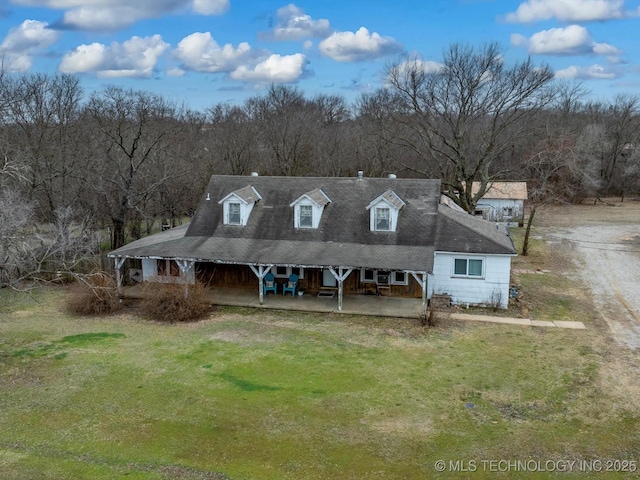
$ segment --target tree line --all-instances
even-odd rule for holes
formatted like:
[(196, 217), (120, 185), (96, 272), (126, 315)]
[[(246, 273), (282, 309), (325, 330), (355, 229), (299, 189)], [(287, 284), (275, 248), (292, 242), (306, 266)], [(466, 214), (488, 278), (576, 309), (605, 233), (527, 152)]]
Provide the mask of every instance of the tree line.
[[(639, 97), (622, 94), (607, 100), (590, 99), (581, 85), (555, 81), (550, 67), (527, 60), (506, 65), (500, 45), (492, 43), (479, 46), (452, 44), (444, 53), (441, 63), (426, 62), (416, 56), (386, 66), (386, 87), (362, 95), (350, 105), (341, 95), (323, 94), (308, 99), (296, 86), (275, 85), (237, 105), (220, 103), (198, 112), (154, 93), (108, 86), (86, 97), (77, 77), (68, 75), (10, 74), (0, 68), (0, 271), (10, 278), (22, 264), (15, 245), (18, 232), (33, 232), (44, 225), (62, 246), (48, 247), (64, 259), (70, 244), (90, 232), (108, 229), (110, 249), (149, 233), (158, 222), (174, 224), (192, 213), (211, 174), (247, 175), (254, 170), (262, 175), (325, 176), (352, 176), (362, 169), (367, 176), (396, 175), (442, 179), (443, 193), (470, 212), (494, 179), (528, 180), (533, 203), (549, 201), (577, 202), (587, 197), (640, 194), (639, 136), (640, 132)], [(478, 193), (470, 189), (472, 182), (481, 182)]]

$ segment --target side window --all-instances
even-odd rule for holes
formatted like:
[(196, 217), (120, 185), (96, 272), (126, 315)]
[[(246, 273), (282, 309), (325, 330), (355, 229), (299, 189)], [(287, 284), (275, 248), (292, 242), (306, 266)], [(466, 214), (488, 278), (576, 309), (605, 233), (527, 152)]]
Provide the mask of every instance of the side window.
[(466, 275), (467, 273), (467, 259), (455, 259), (454, 262), (454, 274), (457, 275)]
[(454, 276), (475, 277), (482, 277), (483, 273), (483, 259), (463, 259), (455, 258), (454, 261)]
[(468, 275), (471, 276), (482, 276), (482, 260), (476, 259), (469, 259), (468, 264)]

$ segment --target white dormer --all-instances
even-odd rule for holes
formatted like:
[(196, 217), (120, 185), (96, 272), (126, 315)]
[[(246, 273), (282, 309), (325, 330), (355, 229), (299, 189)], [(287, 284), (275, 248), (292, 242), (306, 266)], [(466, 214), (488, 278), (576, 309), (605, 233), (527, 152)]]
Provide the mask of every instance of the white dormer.
[(332, 202), (329, 198), (321, 189), (317, 188), (300, 196), (300, 197), (289, 205), (294, 208), (294, 228), (302, 228), (317, 229), (319, 225), (324, 208), (327, 204)]
[(256, 202), (262, 198), (254, 187), (248, 186), (230, 193), (218, 202), (223, 205), (223, 223), (226, 225), (234, 225), (245, 226), (252, 210)]
[(396, 232), (399, 210), (406, 204), (392, 190), (388, 190), (372, 201), (366, 208), (370, 213), (370, 231), (376, 231)]

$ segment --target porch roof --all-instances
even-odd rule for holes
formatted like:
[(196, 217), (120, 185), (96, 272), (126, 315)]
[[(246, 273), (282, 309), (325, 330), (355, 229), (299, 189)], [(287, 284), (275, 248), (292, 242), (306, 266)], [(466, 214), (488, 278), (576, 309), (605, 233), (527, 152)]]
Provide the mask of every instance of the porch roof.
[(109, 254), (110, 257), (121, 256), (132, 258), (181, 258), (216, 263), (293, 265), (307, 267), (317, 267), (340, 266), (354, 268), (364, 268), (431, 272), (433, 266), (434, 250), (433, 246), (377, 245), (366, 245), (351, 243), (308, 241), (292, 241), (240, 238), (227, 238), (203, 236), (184, 236), (188, 226), (184, 226), (135, 241)]

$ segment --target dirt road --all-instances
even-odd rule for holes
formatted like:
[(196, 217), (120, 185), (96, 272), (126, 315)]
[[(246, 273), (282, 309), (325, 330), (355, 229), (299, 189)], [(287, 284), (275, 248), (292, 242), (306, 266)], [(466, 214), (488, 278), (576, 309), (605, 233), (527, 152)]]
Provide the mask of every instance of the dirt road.
[(614, 337), (618, 342), (635, 350), (640, 348), (640, 202), (624, 202), (624, 204), (570, 207), (546, 210), (540, 223), (546, 227), (541, 229), (547, 240), (553, 248), (560, 248), (572, 254), (573, 260), (577, 265), (580, 278), (589, 288), (593, 296), (597, 309), (608, 325)]

